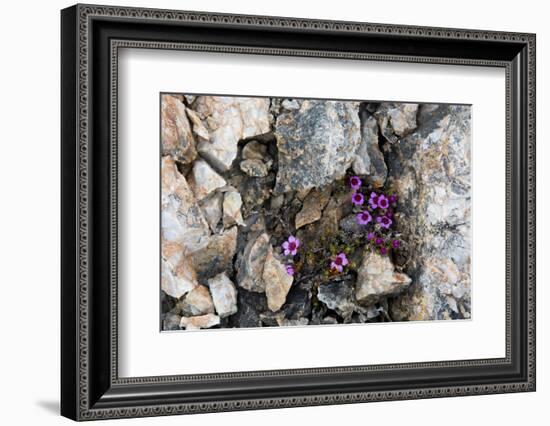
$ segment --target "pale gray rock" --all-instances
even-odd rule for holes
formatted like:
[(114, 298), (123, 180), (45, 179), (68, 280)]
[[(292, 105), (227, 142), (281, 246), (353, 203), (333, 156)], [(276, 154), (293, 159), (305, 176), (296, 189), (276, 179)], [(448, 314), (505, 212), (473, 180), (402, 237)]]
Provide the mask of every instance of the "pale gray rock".
[(187, 251), (192, 252), (203, 247), (207, 244), (210, 232), (206, 221), (190, 187), (185, 179), (178, 171), (174, 161), (171, 157), (163, 157), (161, 165), (162, 169), (161, 206), (161, 219), (162, 235), (163, 241), (180, 244)]
[(194, 134), (195, 134), (198, 141), (210, 141), (210, 136), (208, 130), (204, 125), (201, 120), (199, 116), (196, 112), (191, 109), (187, 108), (186, 111), (188, 117), (192, 125), (192, 129)]
[(255, 159), (250, 159), (244, 160), (240, 163), (240, 169), (249, 176), (254, 177), (264, 177), (268, 175), (269, 170), (267, 164), (259, 160)]
[(358, 270), (357, 277), (355, 297), (360, 304), (367, 305), (372, 305), (384, 297), (395, 296), (407, 289), (411, 283), (411, 279), (405, 274), (396, 271), (393, 264), (388, 256), (383, 256), (375, 252), (371, 252), (367, 250), (365, 253), (361, 264)]
[(161, 250), (162, 262), (161, 287), (170, 296), (178, 298), (194, 288), (198, 284), (195, 269), (189, 255), (206, 247), (209, 241), (210, 232), (206, 221), (186, 180), (179, 172), (172, 157), (167, 156), (162, 159), (161, 165), (162, 169), (161, 208)]
[(193, 104), (193, 108), (201, 119), (209, 135), (208, 140), (201, 140), (197, 148), (200, 154), (205, 158), (218, 170), (223, 172), (229, 170), (238, 153), (238, 141), (244, 139), (270, 132), (269, 111), (269, 98), (261, 98), (231, 97), (209, 96), (199, 96)]
[(356, 152), (356, 156), (353, 165), (353, 169), (356, 174), (365, 175), (366, 182), (375, 188), (380, 188), (384, 186), (387, 176), (387, 168), (384, 157), (379, 147), (379, 130), (377, 120), (365, 109), (361, 109), (360, 113), (361, 123), (361, 129), (362, 141)]
[(207, 287), (203, 285), (196, 285), (178, 304), (178, 306), (185, 316), (194, 316), (215, 313), (213, 300)]
[(296, 110), (300, 108), (300, 103), (295, 99), (284, 99), (281, 104), (282, 107), (287, 110)]
[(275, 135), (277, 140), (279, 168), (276, 181), (275, 194), (295, 190), (300, 190), (330, 184), (336, 179), (343, 178), (346, 171), (352, 163), (355, 157), (355, 152), (361, 141), (360, 126), (357, 103), (349, 102), (304, 100), (298, 110), (286, 110), (278, 116), (275, 125)]
[(191, 105), (194, 101), (196, 98), (196, 96), (194, 95), (183, 95), (188, 105)]
[(293, 277), (287, 273), (285, 266), (275, 257), (271, 246), (269, 246), (264, 266), (262, 277), (265, 284), (265, 291), (269, 308), (272, 312), (276, 312), (282, 307), (286, 300), (286, 297), (292, 285)]
[(308, 192), (308, 193), (303, 200), (303, 204), (301, 209), (296, 216), (295, 221), (295, 227), (298, 229), (304, 226), (317, 221), (321, 218), (323, 211), (330, 199), (331, 187), (328, 186), (324, 188), (315, 188)]
[(256, 237), (252, 236), (245, 247), (242, 256), (239, 260), (237, 267), (237, 281), (239, 286), (247, 290), (255, 292), (265, 292), (265, 282), (262, 277), (266, 258), (271, 247), (269, 241), (269, 237), (265, 232)]
[(417, 118), (418, 104), (406, 103), (382, 103), (374, 114), (378, 122), (382, 135), (391, 143), (395, 143), (397, 140), (410, 134), (416, 129), (417, 125), (416, 116)]
[(391, 315), (397, 320), (438, 320), (470, 317), (471, 293), (471, 178), (470, 174), (471, 152), (471, 110), (470, 106), (442, 105), (422, 105), (419, 112), (420, 126), (414, 133), (400, 140), (393, 145), (388, 157), (390, 183), (394, 188), (399, 198), (399, 210), (396, 217), (399, 230), (415, 249), (410, 252), (406, 271), (414, 281), (409, 290), (391, 304)]
[(216, 232), (220, 221), (222, 217), (222, 206), (224, 195), (219, 192), (215, 192), (208, 197), (202, 200), (201, 205), (202, 211), (212, 231), (212, 232)]
[(186, 114), (186, 108), (182, 101), (176, 97), (171, 95), (166, 94), (161, 96), (161, 135), (162, 155), (169, 155), (177, 159), (181, 162), (187, 164), (191, 162), (196, 158), (197, 154), (195, 147), (195, 142), (190, 124)]
[(224, 194), (223, 207), (223, 223), (225, 228), (235, 225), (242, 225), (243, 227), (244, 223), (241, 211), (242, 203), (242, 199), (240, 193), (236, 191), (230, 190)]
[(195, 196), (198, 200), (202, 200), (212, 192), (218, 188), (220, 188), (226, 185), (226, 182), (205, 160), (199, 159), (194, 162), (193, 167), (188, 177), (189, 179), (189, 184), (192, 189)]
[(180, 327), (189, 330), (196, 330), (210, 328), (220, 324), (220, 317), (216, 315), (212, 314), (204, 314), (206, 315), (187, 317), (181, 317)]
[(221, 319), (234, 314), (238, 311), (237, 304), (237, 292), (235, 286), (225, 272), (223, 272), (208, 280), (207, 283), (211, 293), (216, 312)]
[(179, 298), (190, 291), (198, 285), (195, 272), (192, 264), (186, 256), (180, 256), (177, 263), (171, 262), (161, 258), (161, 289), (170, 296), (175, 298)]

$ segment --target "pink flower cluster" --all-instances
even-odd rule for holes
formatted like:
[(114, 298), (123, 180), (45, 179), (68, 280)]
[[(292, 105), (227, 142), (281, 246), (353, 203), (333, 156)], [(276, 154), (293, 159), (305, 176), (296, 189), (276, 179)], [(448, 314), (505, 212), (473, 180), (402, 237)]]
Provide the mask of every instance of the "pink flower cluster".
[[(363, 183), (360, 177), (356, 176), (350, 176), (349, 183), (352, 190), (351, 201), (355, 207), (365, 206), (362, 211), (359, 211), (356, 215), (356, 220), (359, 225), (365, 226), (374, 223), (379, 231), (390, 230), (393, 223), (394, 223), (393, 210), (397, 203), (397, 195), (387, 195), (383, 193), (371, 192), (367, 203), (365, 203), (365, 196), (361, 191)], [(381, 254), (386, 254), (390, 248), (397, 249), (399, 246), (399, 240), (377, 237), (373, 232), (369, 232), (369, 239), (375, 242)]]
[[(300, 246), (300, 240), (292, 235), (290, 235), (283, 243), (281, 247), (285, 256), (291, 256), (293, 257), (297, 255), (298, 249)], [(292, 264), (285, 265), (285, 269), (288, 275), (293, 276), (295, 272), (294, 268)]]

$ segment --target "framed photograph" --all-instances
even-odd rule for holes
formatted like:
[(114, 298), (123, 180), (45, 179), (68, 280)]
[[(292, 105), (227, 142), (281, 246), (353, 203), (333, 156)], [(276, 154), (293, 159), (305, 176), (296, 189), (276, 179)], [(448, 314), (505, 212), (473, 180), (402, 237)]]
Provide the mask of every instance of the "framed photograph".
[(531, 34), (84, 5), (77, 5), (61, 11), (62, 47), (62, 377), (61, 412), (73, 420), (84, 420), (535, 391), (535, 34)]

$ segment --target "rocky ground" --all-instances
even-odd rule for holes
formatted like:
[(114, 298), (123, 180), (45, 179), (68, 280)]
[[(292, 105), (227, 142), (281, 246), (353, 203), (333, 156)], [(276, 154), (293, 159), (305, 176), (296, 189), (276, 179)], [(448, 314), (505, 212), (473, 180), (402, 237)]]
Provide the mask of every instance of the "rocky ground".
[(162, 176), (161, 219), (162, 224), (161, 295), (162, 328), (166, 330), (332, 324), (470, 318), (470, 110), (469, 106), (206, 96), (163, 95), (161, 103)]

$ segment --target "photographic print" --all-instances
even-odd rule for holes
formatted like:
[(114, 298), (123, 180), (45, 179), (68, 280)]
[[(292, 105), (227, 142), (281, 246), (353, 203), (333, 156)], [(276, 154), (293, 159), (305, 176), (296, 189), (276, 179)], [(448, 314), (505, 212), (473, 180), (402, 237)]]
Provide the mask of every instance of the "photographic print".
[(458, 320), (471, 318), (471, 105), (461, 105), (396, 102), (164, 93), (160, 95), (160, 165), (161, 185), (160, 322), (162, 331), (263, 327), (312, 326), (428, 320)]

